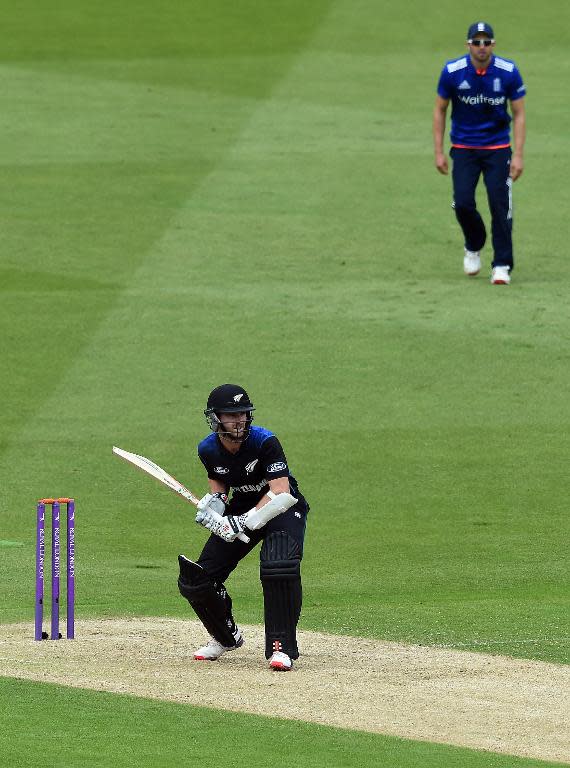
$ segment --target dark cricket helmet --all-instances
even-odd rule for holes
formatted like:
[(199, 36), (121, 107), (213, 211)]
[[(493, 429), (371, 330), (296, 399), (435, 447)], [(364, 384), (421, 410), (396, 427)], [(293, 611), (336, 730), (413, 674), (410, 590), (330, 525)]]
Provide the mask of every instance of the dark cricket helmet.
[(255, 409), (246, 391), (241, 386), (233, 384), (222, 384), (214, 389), (210, 394), (207, 401), (207, 406), (204, 412), (208, 424), (211, 430), (215, 432), (219, 432), (220, 422), (218, 414), (222, 413), (248, 413), (248, 418), (247, 423), (248, 427), (245, 437), (247, 437), (252, 419), (252, 414)]

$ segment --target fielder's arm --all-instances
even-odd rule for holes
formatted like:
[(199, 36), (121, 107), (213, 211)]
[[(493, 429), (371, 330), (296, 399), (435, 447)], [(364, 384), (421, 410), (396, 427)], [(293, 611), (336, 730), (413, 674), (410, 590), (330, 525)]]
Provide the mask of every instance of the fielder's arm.
[(524, 163), (523, 158), (523, 154), (526, 135), (526, 119), (525, 114), (524, 97), (511, 102), (511, 108), (513, 116), (513, 128), (514, 148), (511, 161), (510, 176), (514, 181), (519, 178), (523, 171)]
[(448, 173), (448, 165), (447, 158), (444, 152), (444, 137), (446, 118), (446, 114), (449, 103), (449, 99), (445, 99), (437, 95), (433, 113), (433, 135), (434, 145), (435, 165), (438, 171), (445, 175)]

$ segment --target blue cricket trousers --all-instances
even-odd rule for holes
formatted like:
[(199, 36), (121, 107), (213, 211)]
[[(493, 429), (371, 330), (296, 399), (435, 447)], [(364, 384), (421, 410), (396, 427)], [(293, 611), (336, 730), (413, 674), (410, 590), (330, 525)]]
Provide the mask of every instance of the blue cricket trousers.
[(492, 266), (507, 266), (513, 269), (512, 226), (512, 180), (509, 176), (511, 155), (511, 148), (490, 150), (478, 149), (465, 149), (453, 147), (450, 152), (453, 162), (452, 177), (455, 214), (464, 234), (465, 246), (469, 251), (480, 251), (485, 244), (487, 235), (484, 222), (476, 207), (475, 192), (479, 179), (482, 173), (486, 188), (492, 224), (492, 239), (494, 254)]

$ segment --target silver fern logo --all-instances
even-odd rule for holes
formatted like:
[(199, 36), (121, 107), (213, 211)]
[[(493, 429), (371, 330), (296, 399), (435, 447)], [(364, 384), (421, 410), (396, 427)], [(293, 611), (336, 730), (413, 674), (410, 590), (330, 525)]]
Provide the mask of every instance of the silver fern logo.
[(255, 459), (246, 465), (245, 468), (247, 474), (250, 474), (254, 469), (259, 460)]

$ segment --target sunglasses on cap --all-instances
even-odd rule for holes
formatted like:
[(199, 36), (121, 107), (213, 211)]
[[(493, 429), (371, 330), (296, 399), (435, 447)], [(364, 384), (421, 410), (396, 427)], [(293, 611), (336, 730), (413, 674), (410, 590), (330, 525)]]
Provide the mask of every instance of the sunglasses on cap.
[(489, 39), (471, 39), (467, 41), (471, 46), (478, 47), (483, 46), (488, 47), (492, 45), (494, 41), (495, 40)]

